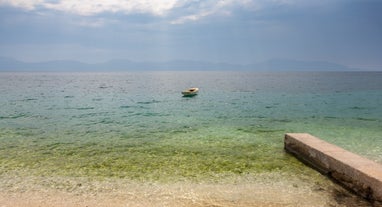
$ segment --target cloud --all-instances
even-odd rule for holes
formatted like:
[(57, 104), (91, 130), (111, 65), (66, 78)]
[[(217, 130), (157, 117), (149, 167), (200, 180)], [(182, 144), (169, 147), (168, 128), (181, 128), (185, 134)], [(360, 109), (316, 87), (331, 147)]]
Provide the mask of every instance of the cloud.
[(304, 0), (193, 0), (195, 1), (187, 0), (179, 1), (176, 6), (180, 11), (178, 12), (179, 16), (175, 16), (175, 18), (170, 22), (173, 24), (183, 24), (187, 22), (196, 21), (200, 20), (209, 16), (233, 16), (235, 11), (239, 10), (243, 11), (244, 10), (252, 12), (256, 12), (267, 9), (274, 6), (290, 6), (304, 3)]
[(0, 6), (5, 5), (23, 9), (29, 11), (38, 10), (51, 10), (83, 16), (92, 16), (104, 13), (122, 13), (127, 15), (136, 14), (146, 14), (156, 16), (171, 18), (169, 21), (173, 24), (182, 24), (191, 21), (197, 21), (207, 17), (215, 15), (228, 16), (232, 14), (232, 10), (239, 8), (252, 10), (256, 11), (268, 5), (281, 4), (288, 4), (301, 0), (80, 0), (82, 1), (74, 0), (0, 0)]
[(85, 16), (95, 15), (100, 13), (109, 12), (113, 13), (120, 12), (128, 14), (137, 13), (144, 13), (159, 16), (163, 15), (174, 7), (177, 1), (177, 0), (110, 0), (80, 0), (82, 1), (74, 0), (61, 0), (57, 1), (47, 0), (0, 0), (0, 5), (7, 5), (24, 9), (29, 10), (34, 10), (38, 8), (42, 8), (65, 12)]
[(43, 0), (19, 0), (15, 1), (9, 0), (0, 0), (0, 5), (7, 5), (15, 7), (22, 8), (27, 10), (31, 10), (35, 9), (35, 6), (44, 2)]
[(47, 8), (65, 12), (70, 12), (85, 16), (99, 14), (97, 13), (111, 12), (113, 13), (120, 12), (128, 14), (135, 13), (145, 13), (159, 16), (163, 15), (174, 7), (176, 0), (142, 0), (138, 1), (134, 0), (110, 0), (106, 1), (84, 0), (80, 1), (76, 0), (66, 0), (55, 3), (44, 3), (44, 6)]
[(6, 5), (15, 7), (20, 8), (27, 10), (34, 10), (37, 5), (44, 3), (44, 0), (0, 0), (0, 5)]
[(176, 6), (181, 12), (177, 13), (181, 15), (176, 16), (171, 22), (173, 24), (182, 24), (191, 21), (197, 21), (206, 17), (216, 15), (225, 16), (229, 16), (232, 14), (231, 10), (236, 7), (241, 7), (243, 8), (250, 5), (253, 0), (215, 0), (193, 1), (186, 0), (178, 2)]

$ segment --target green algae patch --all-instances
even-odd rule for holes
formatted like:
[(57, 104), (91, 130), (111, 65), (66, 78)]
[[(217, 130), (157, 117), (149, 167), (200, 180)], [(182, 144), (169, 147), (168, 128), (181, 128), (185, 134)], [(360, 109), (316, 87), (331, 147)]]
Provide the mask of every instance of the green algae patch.
[(269, 132), (266, 136), (236, 130), (233, 134), (227, 128), (225, 132), (219, 132), (208, 129), (201, 129), (201, 131), (185, 131), (181, 133), (177, 130), (171, 134), (153, 133), (124, 135), (73, 141), (66, 141), (51, 137), (42, 140), (36, 137), (11, 136), (10, 132), (1, 134), (4, 145), (0, 151), (0, 173), (5, 173), (9, 171), (22, 171), (41, 176), (97, 177), (101, 178), (108, 177), (125, 178), (135, 180), (168, 181), (181, 180), (197, 180), (206, 179), (210, 180), (219, 179), (223, 176), (241, 175), (280, 171), (303, 171), (304, 167), (293, 158), (284, 152), (279, 132)]

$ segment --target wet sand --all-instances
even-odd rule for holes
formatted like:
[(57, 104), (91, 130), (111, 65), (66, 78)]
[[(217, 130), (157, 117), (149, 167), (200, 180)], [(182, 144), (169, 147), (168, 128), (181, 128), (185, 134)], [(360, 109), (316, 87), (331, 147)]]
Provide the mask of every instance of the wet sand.
[(107, 206), (119, 207), (134, 206), (216, 206), (270, 206), (274, 207), (283, 206), (373, 206), (370, 203), (352, 194), (325, 178), (321, 179), (321, 175), (317, 175), (318, 179), (305, 176), (292, 176), (279, 173), (270, 173), (253, 176), (242, 176), (234, 180), (223, 180), (217, 183), (201, 182), (179, 181), (172, 183), (156, 183), (129, 181), (124, 179), (107, 179), (95, 181), (88, 178), (32, 177), (20, 177), (16, 175), (0, 176), (0, 207), (20, 207), (28, 206), (32, 207), (47, 206), (63, 207), (90, 206), (100, 207)]

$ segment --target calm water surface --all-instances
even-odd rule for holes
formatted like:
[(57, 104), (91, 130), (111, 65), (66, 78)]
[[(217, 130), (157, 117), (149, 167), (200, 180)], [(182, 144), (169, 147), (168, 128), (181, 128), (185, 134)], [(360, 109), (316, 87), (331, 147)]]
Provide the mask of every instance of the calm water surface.
[[(15, 171), (25, 171), (39, 175), (100, 176), (128, 177), (134, 179), (196, 178), (201, 177), (213, 178), (221, 175), (279, 171), (304, 171), (302, 165), (283, 151), (283, 135), (288, 132), (307, 132), (376, 161), (382, 163), (382, 72), (290, 72), (286, 73), (236, 72), (144, 72), (140, 73), (0, 73), (0, 173)], [(189, 87), (200, 87), (199, 95), (191, 98), (182, 98), (180, 91)]]

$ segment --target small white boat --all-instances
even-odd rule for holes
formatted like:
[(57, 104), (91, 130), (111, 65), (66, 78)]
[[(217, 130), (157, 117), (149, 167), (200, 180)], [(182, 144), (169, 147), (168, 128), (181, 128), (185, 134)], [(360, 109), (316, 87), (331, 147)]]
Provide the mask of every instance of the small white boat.
[(194, 96), (198, 94), (199, 88), (197, 88), (193, 87), (195, 88), (190, 88), (185, 90), (180, 93), (182, 93), (184, 97), (189, 97)]

